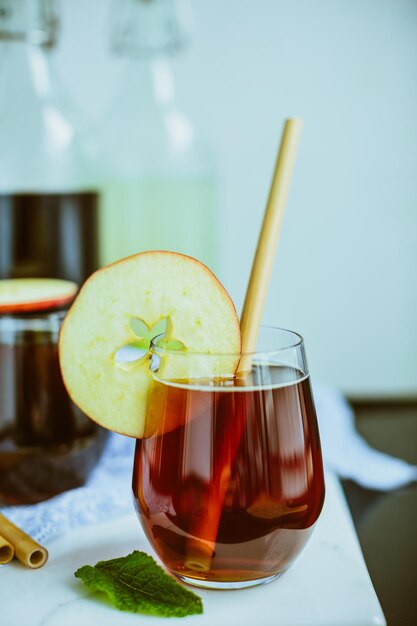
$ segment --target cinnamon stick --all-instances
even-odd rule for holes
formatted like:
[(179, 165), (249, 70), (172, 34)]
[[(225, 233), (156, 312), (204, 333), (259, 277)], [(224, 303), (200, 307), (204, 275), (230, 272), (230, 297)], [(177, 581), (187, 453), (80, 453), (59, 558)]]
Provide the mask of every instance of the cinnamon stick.
[(14, 549), (16, 557), (26, 566), (33, 569), (38, 568), (44, 565), (48, 558), (48, 553), (46, 549), (35, 541), (9, 520), (5, 516), (0, 513), (0, 534)]

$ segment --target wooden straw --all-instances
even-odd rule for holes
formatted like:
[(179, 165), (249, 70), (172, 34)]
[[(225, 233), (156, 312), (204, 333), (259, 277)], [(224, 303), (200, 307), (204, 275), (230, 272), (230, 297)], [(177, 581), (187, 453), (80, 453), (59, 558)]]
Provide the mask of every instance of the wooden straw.
[[(297, 118), (290, 118), (285, 122), (279, 150), (271, 183), (269, 195), (248, 286), (241, 318), (242, 356), (238, 368), (238, 375), (251, 371), (252, 354), (255, 350), (263, 311), (268, 289), (284, 213), (285, 206), (301, 133), (302, 121)], [(246, 423), (245, 406), (237, 407), (230, 419), (224, 420), (221, 450), (216, 451), (217, 462), (214, 467), (205, 509), (200, 515), (191, 531), (191, 536), (187, 542), (187, 557), (185, 563), (188, 568), (197, 572), (207, 572), (210, 568), (225, 496), (229, 484), (233, 466)]]
[(15, 551), (13, 545), (7, 541), (4, 537), (0, 535), (0, 565), (6, 564), (10, 562), (14, 557)]
[(251, 370), (252, 359), (250, 355), (256, 348), (256, 344), (273, 267), (277, 246), (282, 225), (286, 201), (292, 174), (294, 168), (297, 150), (301, 134), (302, 122), (300, 118), (291, 118), (286, 120), (283, 131), (280, 148), (278, 153), (263, 221), (249, 281), (241, 317), (242, 355), (249, 353), (249, 356), (243, 356), (239, 365), (239, 373)]
[(38, 568), (44, 565), (48, 558), (48, 553), (46, 549), (34, 541), (30, 536), (25, 533), (4, 516), (0, 512), (0, 534), (14, 547), (16, 556), (25, 566), (33, 569)]

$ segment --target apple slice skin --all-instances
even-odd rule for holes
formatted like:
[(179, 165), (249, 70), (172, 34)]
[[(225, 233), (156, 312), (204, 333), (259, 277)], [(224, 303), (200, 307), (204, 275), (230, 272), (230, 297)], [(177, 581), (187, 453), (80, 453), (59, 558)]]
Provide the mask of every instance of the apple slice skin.
[(49, 310), (63, 307), (69, 305), (73, 300), (78, 289), (78, 285), (76, 283), (59, 279), (32, 278), (6, 279), (0, 281), (0, 313), (28, 313), (43, 310)]
[[(224, 288), (208, 268), (193, 258), (173, 252), (149, 251), (128, 257), (95, 272), (85, 283), (69, 311), (61, 328), (59, 344), (61, 370), (64, 382), (71, 398), (90, 418), (108, 429), (140, 439), (144, 433), (148, 393), (152, 378), (148, 359), (130, 364), (120, 364), (115, 361), (115, 354), (119, 348), (135, 340), (131, 325), (132, 318), (141, 318), (151, 329), (161, 318), (169, 318), (167, 338), (181, 341), (189, 352), (231, 354), (230, 358), (222, 358), (223, 375), (233, 375), (241, 348), (239, 321), (232, 300)], [(163, 367), (174, 377), (183, 378), (184, 372), (175, 370), (175, 357)]]

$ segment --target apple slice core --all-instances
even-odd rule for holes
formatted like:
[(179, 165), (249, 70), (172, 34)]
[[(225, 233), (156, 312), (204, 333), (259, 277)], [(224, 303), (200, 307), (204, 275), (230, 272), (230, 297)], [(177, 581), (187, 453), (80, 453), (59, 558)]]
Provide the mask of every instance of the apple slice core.
[(222, 375), (232, 376), (238, 363), (241, 344), (239, 322), (233, 303), (226, 291), (209, 269), (193, 258), (173, 252), (151, 251), (132, 256), (105, 267), (92, 275), (83, 286), (66, 317), (61, 330), (59, 345), (61, 369), (65, 385), (73, 401), (92, 419), (108, 429), (134, 437), (142, 437), (144, 432), (149, 388), (152, 380), (149, 358), (121, 364), (116, 357), (122, 347), (130, 345), (138, 339), (132, 328), (132, 320), (141, 320), (150, 331), (162, 318), (167, 320), (166, 340), (171, 345), (182, 346), (182, 357), (178, 360), (169, 356), (163, 367), (166, 374), (173, 378), (184, 378), (185, 365), (198, 352), (199, 358), (190, 362), (198, 368), (204, 361), (204, 355), (214, 354), (231, 355), (221, 359)]

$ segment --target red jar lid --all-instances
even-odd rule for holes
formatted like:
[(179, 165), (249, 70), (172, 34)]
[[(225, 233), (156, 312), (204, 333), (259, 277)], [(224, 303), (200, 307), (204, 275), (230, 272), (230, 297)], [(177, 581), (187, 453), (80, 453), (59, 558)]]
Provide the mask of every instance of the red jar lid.
[(73, 282), (59, 279), (37, 278), (21, 278), (17, 279), (8, 279), (0, 280), (0, 313), (38, 312), (52, 309), (61, 308), (70, 304), (74, 298), (78, 290), (78, 285)]

